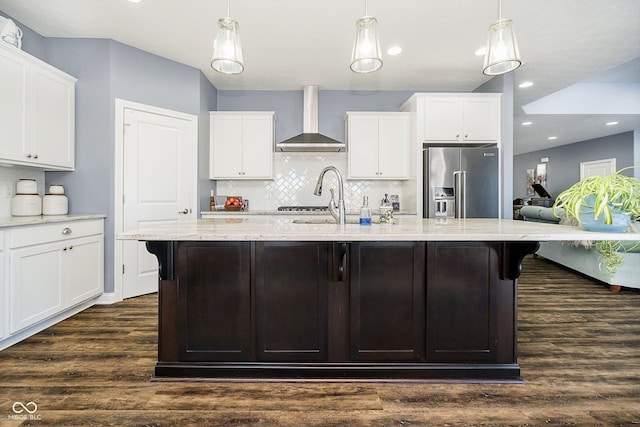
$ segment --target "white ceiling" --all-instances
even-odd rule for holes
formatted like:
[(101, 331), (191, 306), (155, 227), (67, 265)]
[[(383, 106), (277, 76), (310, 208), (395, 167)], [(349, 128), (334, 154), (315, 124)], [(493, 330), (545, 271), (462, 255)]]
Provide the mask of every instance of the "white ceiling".
[[(356, 20), (364, 14), (364, 0), (231, 0), (231, 16), (239, 22), (246, 69), (241, 75), (226, 76), (211, 70), (209, 63), (217, 19), (227, 15), (227, 2), (223, 0), (144, 0), (137, 4), (122, 0), (0, 0), (0, 9), (45, 37), (109, 38), (200, 69), (219, 90), (301, 90), (304, 85), (319, 85), (321, 90), (374, 90), (471, 91), (490, 79), (481, 73), (483, 58), (472, 54), (484, 45), (488, 26), (498, 18), (498, 0), (368, 0), (368, 12), (378, 19), (382, 50), (396, 44), (404, 50), (398, 57), (383, 56), (384, 66), (380, 71), (365, 75), (354, 74), (349, 68)], [(640, 61), (628, 62), (640, 57), (640, 0), (503, 0), (502, 16), (513, 20), (524, 65), (514, 72), (515, 84), (531, 79), (535, 85), (527, 89), (515, 89), (514, 152), (518, 154), (640, 128), (640, 114), (590, 115), (525, 115), (522, 106), (576, 83), (587, 80), (640, 83)], [(605, 121), (619, 121), (617, 126), (604, 126)], [(534, 123), (524, 128), (519, 124), (526, 119)], [(546, 140), (551, 134), (559, 138), (554, 141)]]

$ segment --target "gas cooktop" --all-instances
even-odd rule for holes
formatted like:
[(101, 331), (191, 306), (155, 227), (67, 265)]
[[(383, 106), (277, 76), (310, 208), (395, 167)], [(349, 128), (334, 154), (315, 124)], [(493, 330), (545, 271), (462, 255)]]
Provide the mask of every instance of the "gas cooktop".
[(329, 207), (325, 206), (281, 206), (277, 208), (278, 211), (295, 212), (312, 212), (319, 211), (317, 212), (327, 211)]

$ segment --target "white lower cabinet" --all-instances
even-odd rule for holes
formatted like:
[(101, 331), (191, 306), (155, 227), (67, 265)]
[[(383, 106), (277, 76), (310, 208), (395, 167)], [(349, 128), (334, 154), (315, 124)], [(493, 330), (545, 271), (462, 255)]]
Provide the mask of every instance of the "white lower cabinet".
[(4, 231), (0, 231), (0, 341), (8, 335), (7, 316), (4, 314), (8, 313), (8, 300), (5, 296), (7, 295), (6, 287), (5, 272), (4, 243)]
[(9, 231), (9, 284), (8, 288), (9, 304), (9, 333), (13, 334), (60, 313), (103, 292), (103, 251), (104, 244), (103, 219), (20, 227)]

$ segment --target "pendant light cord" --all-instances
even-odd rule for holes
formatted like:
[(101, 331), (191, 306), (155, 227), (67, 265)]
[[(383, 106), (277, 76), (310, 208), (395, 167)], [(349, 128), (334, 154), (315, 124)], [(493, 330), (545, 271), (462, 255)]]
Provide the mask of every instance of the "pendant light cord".
[(227, 0), (227, 16), (229, 19), (231, 15), (230, 14), (230, 0)]
[(368, 0), (365, 0), (365, 16), (368, 16)]
[(499, 20), (503, 19), (502, 18), (501, 12), (502, 10), (502, 0), (499, 0)]

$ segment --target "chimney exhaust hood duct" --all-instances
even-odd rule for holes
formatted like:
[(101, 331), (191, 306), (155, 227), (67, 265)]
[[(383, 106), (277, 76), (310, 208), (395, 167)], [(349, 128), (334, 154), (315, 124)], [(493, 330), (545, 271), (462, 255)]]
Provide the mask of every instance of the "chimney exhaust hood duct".
[(276, 144), (276, 151), (319, 152), (334, 152), (345, 151), (346, 144), (318, 133), (318, 86), (304, 86), (304, 93), (303, 128), (303, 133)]

